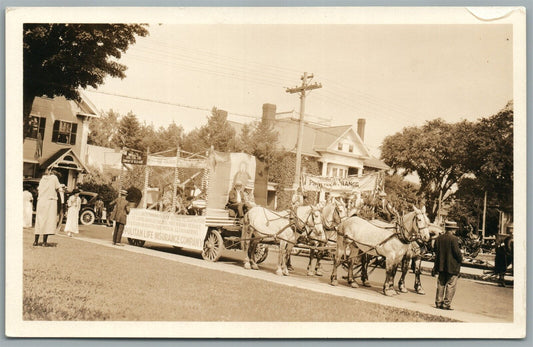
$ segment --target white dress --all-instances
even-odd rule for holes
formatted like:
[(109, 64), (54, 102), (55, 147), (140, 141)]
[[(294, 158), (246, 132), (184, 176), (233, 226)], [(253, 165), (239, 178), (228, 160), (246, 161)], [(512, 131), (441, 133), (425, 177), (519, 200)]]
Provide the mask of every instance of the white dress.
[(23, 192), (23, 227), (26, 228), (31, 228), (32, 226), (33, 203), (33, 196), (29, 191), (25, 190)]
[(67, 218), (65, 228), (65, 232), (75, 233), (79, 233), (78, 224), (79, 215), (79, 211), (81, 206), (81, 199), (72, 194), (69, 198), (67, 202), (68, 209), (67, 214)]

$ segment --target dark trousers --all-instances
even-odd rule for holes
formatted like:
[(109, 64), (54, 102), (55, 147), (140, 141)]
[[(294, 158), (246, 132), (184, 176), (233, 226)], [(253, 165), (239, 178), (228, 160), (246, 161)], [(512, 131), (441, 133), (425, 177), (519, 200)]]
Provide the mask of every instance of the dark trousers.
[(437, 286), (435, 302), (437, 306), (441, 305), (445, 307), (449, 307), (452, 301), (455, 294), (458, 279), (458, 275), (454, 274), (450, 274), (446, 272), (439, 272), (437, 283)]
[(122, 236), (124, 228), (124, 224), (116, 222), (115, 223), (115, 228), (113, 234), (113, 243), (121, 243)]
[(231, 209), (237, 213), (237, 217), (244, 217), (245, 212), (244, 211), (244, 204), (242, 203), (235, 203), (234, 204), (230, 204), (226, 205)]

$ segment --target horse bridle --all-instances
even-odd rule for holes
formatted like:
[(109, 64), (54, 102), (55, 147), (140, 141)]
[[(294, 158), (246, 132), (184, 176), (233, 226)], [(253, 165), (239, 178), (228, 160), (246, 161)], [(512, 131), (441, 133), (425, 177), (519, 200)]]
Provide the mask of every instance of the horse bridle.
[[(428, 225), (422, 226), (418, 224), (425, 222), (425, 218), (423, 218), (423, 221), (417, 217), (424, 213), (420, 212), (414, 211), (415, 212), (412, 219), (411, 224), (416, 233), (412, 233), (406, 230), (405, 222), (400, 223), (398, 219), (397, 225), (400, 230), (398, 234), (401, 241), (408, 243), (421, 239), (421, 230), (428, 227)], [(416, 218), (416, 223), (415, 221)]]

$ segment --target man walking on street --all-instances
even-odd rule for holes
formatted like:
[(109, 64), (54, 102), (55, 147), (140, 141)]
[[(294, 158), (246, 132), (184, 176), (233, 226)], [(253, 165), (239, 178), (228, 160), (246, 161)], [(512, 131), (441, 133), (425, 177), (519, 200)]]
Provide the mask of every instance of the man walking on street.
[(454, 234), (458, 227), (456, 222), (450, 221), (445, 221), (445, 232), (436, 239), (435, 246), (435, 258), (434, 265), (431, 276), (435, 276), (438, 272), (437, 288), (436, 293), (435, 304), (437, 308), (448, 310), (452, 310), (451, 305), (455, 292), (460, 271), (460, 267), (462, 262), (462, 255), (459, 246), (458, 239)]
[(120, 190), (119, 197), (109, 204), (111, 205), (115, 205), (113, 212), (111, 214), (111, 219), (115, 221), (115, 227), (113, 235), (113, 245), (122, 246), (121, 241), (122, 235), (127, 219), (127, 215), (130, 209), (129, 210), (128, 201), (124, 198), (127, 194), (127, 190)]

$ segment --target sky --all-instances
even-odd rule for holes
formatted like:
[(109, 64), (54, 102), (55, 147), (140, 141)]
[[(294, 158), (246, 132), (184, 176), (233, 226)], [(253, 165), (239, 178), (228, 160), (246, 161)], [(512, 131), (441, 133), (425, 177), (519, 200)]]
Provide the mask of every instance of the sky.
[(477, 119), (495, 114), (513, 98), (512, 26), (503, 24), (409, 25), (374, 25), (296, 24), (290, 25), (232, 24), (149, 24), (149, 36), (138, 39), (118, 61), (128, 67), (125, 79), (108, 78), (98, 89), (88, 89), (85, 93), (98, 109), (105, 111), (112, 109), (122, 114), (133, 112), (141, 121), (159, 127), (174, 122), (188, 131), (205, 124), (212, 106), (228, 111), (230, 121), (248, 122), (261, 117), (263, 103), (275, 103), (278, 112), (300, 112), (299, 95), (287, 93), (286, 88), (299, 86), (304, 72), (315, 75), (311, 82), (321, 83), (322, 87), (307, 94), (305, 106), (306, 120), (334, 125), (357, 125), (357, 118), (366, 118), (365, 143), (374, 154), (378, 154), (383, 139), (409, 126), (420, 126), (428, 120), (440, 117), (450, 122)]

